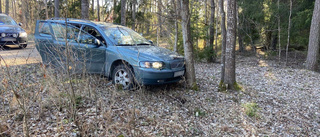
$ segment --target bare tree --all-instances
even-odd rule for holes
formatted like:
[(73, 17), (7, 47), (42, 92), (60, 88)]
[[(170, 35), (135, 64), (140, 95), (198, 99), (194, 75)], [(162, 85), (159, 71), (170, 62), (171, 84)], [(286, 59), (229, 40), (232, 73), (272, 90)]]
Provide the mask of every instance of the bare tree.
[(319, 25), (320, 19), (320, 0), (316, 0), (314, 5), (314, 9), (312, 19), (310, 30), (309, 40), (308, 49), (308, 53), (306, 63), (306, 68), (309, 70), (316, 71), (318, 68), (319, 51), (320, 39), (320, 23)]
[(226, 40), (226, 34), (225, 17), (224, 4), (224, 0), (219, 0), (219, 6), (221, 18), (221, 31), (222, 43), (221, 48), (222, 46), (221, 61), (221, 83), (224, 83), (225, 71), (225, 62)]
[(54, 10), (55, 16), (56, 18), (60, 17), (59, 6), (59, 0), (54, 0)]
[(125, 27), (126, 23), (126, 0), (121, 0), (121, 25), (124, 25)]
[(236, 0), (228, 0), (227, 9), (227, 28), (226, 47), (226, 52), (225, 57), (226, 55), (225, 68), (225, 79), (224, 84), (228, 85), (227, 87), (231, 89), (234, 89), (234, 86), (236, 82), (235, 73), (235, 53), (236, 35), (236, 25), (237, 27), (236, 20)]
[(2, 1), (0, 0), (0, 5), (1, 3), (0, 9), (0, 13), (2, 13)]
[(81, 0), (81, 15), (82, 19), (89, 19), (89, 11), (88, 13), (89, 9), (88, 11), (89, 7), (89, 1), (87, 0)]
[(193, 87), (196, 86), (195, 72), (194, 65), (193, 50), (191, 34), (190, 25), (190, 21), (189, 4), (189, 0), (181, 0), (181, 10), (180, 12), (182, 21), (181, 22), (183, 38), (184, 48), (184, 53), (186, 61), (186, 74), (187, 82), (189, 87)]

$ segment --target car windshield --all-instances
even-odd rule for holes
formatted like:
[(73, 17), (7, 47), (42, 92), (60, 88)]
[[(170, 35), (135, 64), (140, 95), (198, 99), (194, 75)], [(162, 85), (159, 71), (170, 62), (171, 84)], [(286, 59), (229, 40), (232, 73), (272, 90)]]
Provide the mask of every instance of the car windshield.
[(104, 31), (104, 32), (108, 38), (109, 37), (117, 46), (125, 46), (142, 45), (150, 45), (152, 44), (148, 41), (146, 39), (136, 32), (128, 28), (117, 26), (115, 27), (103, 27)]
[(15, 21), (10, 17), (6, 16), (0, 16), (0, 25), (17, 25)]

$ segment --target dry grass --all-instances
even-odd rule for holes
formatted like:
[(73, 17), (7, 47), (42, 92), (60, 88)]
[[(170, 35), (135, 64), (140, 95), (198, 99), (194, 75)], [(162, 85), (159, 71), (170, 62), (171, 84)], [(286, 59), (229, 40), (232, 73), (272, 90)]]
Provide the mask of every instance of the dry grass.
[[(199, 136), (316, 136), (320, 136), (319, 88), (320, 74), (300, 69), (285, 67), (272, 60), (266, 60), (255, 57), (248, 57), (238, 56), (237, 61), (237, 81), (243, 86), (243, 91), (219, 92), (218, 86), (220, 74), (220, 64), (196, 63), (197, 80), (199, 87), (198, 91), (186, 89), (184, 80), (177, 84), (154, 86), (148, 86), (136, 91), (118, 91), (113, 85), (109, 86), (106, 78), (98, 75), (77, 74), (68, 76), (56, 69), (45, 67), (38, 63), (23, 65), (8, 66), (8, 73), (4, 65), (0, 71), (0, 136), (23, 136), (23, 117), (27, 118), (27, 124), (30, 136), (42, 135), (47, 136), (80, 136)], [(259, 108), (254, 110), (255, 117), (248, 116), (245, 104), (254, 102)], [(18, 94), (18, 98), (14, 98), (13, 90)], [(23, 106), (18, 105), (17, 101), (22, 102)], [(74, 97), (71, 92), (73, 87)], [(75, 105), (71, 100), (75, 99)], [(72, 109), (76, 110), (73, 115)]]

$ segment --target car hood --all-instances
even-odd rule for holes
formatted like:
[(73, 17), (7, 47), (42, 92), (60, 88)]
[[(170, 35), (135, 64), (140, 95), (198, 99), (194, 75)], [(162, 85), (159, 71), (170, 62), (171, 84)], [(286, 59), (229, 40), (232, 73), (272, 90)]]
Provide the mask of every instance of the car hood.
[(0, 32), (24, 32), (24, 30), (20, 27), (17, 25), (0, 25)]
[(122, 53), (125, 57), (126, 55), (130, 55), (133, 57), (139, 57), (139, 60), (142, 61), (159, 61), (172, 60), (180, 58), (180, 59), (184, 57), (182, 56), (181, 56), (175, 52), (172, 51), (167, 49), (155, 46), (117, 46), (120, 53)]

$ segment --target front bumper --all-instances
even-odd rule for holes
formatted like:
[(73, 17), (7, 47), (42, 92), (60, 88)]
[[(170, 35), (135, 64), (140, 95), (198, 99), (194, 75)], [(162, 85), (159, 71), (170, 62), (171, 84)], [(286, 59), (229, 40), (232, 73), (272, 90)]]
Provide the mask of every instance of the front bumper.
[[(154, 85), (161, 84), (174, 83), (180, 81), (183, 77), (185, 72), (185, 68), (181, 68), (172, 70), (159, 70), (147, 68), (136, 67), (135, 70), (135, 77), (137, 81), (141, 84), (146, 85)], [(175, 74), (179, 73), (183, 72), (182, 75), (175, 76)]]
[(27, 40), (28, 41), (27, 37), (23, 37), (13, 38), (3, 37), (5, 38), (0, 38), (0, 45), (16, 45), (23, 44), (27, 44)]

